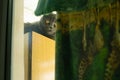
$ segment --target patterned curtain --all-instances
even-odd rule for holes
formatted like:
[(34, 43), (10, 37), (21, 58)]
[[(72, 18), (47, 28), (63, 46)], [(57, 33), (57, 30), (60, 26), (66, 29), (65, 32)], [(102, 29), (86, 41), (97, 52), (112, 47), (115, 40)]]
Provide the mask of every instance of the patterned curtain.
[[(120, 80), (120, 30), (120, 11), (119, 0), (114, 0), (114, 2), (111, 1), (113, 0), (104, 0), (107, 2), (103, 2), (103, 0), (97, 0), (96, 1), (92, 0), (87, 0), (87, 4), (83, 4), (88, 6), (80, 9), (78, 9), (78, 5), (74, 5), (68, 10), (69, 5), (71, 4), (67, 3), (68, 0), (66, 0), (65, 4), (66, 2), (65, 8), (59, 8), (58, 10), (52, 7), (51, 10), (53, 9), (57, 10), (58, 14), (57, 21), (56, 43), (56, 63), (55, 80)], [(78, 4), (77, 1), (79, 2), (81, 0), (73, 0), (73, 4)], [(47, 13), (47, 11), (40, 13), (39, 14), (40, 11), (36, 10), (38, 11), (37, 15), (39, 15), (43, 13)], [(60, 7), (62, 6), (57, 5)], [(68, 6), (66, 9), (67, 4)]]

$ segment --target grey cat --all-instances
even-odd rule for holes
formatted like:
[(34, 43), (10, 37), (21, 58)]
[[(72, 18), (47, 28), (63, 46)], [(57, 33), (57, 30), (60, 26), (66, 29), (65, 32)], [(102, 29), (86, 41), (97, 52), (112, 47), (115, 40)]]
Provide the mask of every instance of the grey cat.
[(25, 33), (29, 32), (34, 31), (42, 35), (54, 40), (55, 39), (56, 27), (56, 14), (51, 13), (49, 14), (43, 15), (41, 19), (40, 20), (40, 21), (32, 23), (24, 23), (24, 33)]

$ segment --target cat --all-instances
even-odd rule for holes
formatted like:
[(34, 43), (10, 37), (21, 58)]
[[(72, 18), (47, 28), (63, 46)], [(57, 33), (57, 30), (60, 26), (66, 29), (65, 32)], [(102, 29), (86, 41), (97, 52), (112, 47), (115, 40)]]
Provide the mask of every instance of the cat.
[(56, 16), (57, 14), (50, 13), (48, 14), (43, 15), (39, 21), (32, 23), (24, 23), (24, 34), (31, 31), (34, 31), (38, 33), (51, 39), (55, 40), (56, 26), (57, 26), (56, 23)]

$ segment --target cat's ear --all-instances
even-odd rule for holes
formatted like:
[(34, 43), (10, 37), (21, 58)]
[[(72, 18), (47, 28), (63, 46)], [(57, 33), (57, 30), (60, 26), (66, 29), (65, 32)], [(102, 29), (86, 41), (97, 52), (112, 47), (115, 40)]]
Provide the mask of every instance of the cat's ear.
[(50, 14), (52, 18), (56, 21), (57, 19), (57, 14), (53, 13)]
[(54, 18), (57, 19), (57, 14), (53, 14), (55, 13), (52, 14), (56, 17)]
[(44, 16), (50, 16), (56, 19), (57, 15), (58, 14), (53, 13), (49, 13)]

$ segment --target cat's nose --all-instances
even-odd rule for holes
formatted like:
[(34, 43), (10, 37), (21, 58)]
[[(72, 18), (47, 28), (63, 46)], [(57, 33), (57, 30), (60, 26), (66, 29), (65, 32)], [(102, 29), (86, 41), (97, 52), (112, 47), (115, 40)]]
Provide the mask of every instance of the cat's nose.
[(48, 28), (52, 29), (54, 27), (51, 26)]

